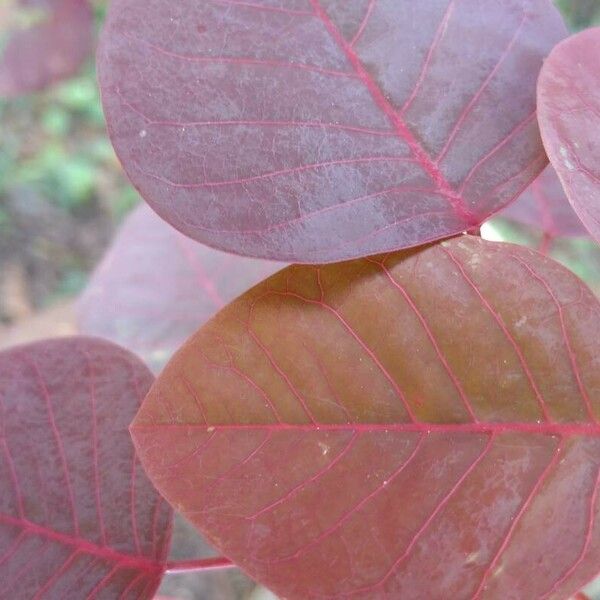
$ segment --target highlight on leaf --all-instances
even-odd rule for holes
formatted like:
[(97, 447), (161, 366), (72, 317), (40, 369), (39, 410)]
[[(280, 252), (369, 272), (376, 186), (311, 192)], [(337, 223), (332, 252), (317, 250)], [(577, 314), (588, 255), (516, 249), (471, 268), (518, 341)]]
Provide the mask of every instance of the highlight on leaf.
[(198, 244), (179, 233), (153, 213), (147, 205), (141, 204), (126, 220), (107, 254), (93, 275), (77, 306), (78, 325), (82, 333), (101, 336), (128, 348), (140, 356), (156, 371), (160, 370), (178, 347), (207, 320), (237, 296), (285, 265), (279, 263), (245, 258), (223, 253)]
[(538, 116), (544, 144), (550, 160), (560, 179), (571, 205), (593, 237), (600, 242), (600, 146), (598, 132), (600, 128), (600, 76), (597, 64), (600, 53), (600, 28), (592, 28), (579, 33), (560, 43), (552, 52), (545, 63), (538, 82)]
[(127, 428), (153, 380), (153, 376), (135, 356), (110, 343), (93, 338), (75, 337), (33, 343), (0, 352), (0, 571), (2, 598), (95, 598), (148, 599), (153, 597), (165, 569), (173, 512), (148, 480), (139, 463)]
[(280, 596), (292, 598), (504, 598), (513, 597), (564, 600), (596, 575), (600, 535), (598, 490), (600, 483), (600, 303), (578, 278), (552, 260), (523, 247), (462, 236), (427, 247), (327, 266), (291, 266), (271, 277), (222, 310), (182, 347), (158, 378), (131, 427), (138, 454), (152, 481), (223, 553)]
[(3, 0), (0, 4), (0, 96), (14, 96), (41, 90), (49, 85), (74, 74), (89, 55), (92, 47), (93, 33), (93, 14), (87, 0)]
[(535, 85), (543, 59), (567, 31), (558, 12), (548, 0), (436, 0), (427, 2), (346, 0), (295, 0), (283, 3), (180, 0), (112, 0), (98, 55), (99, 78), (110, 137), (123, 165), (136, 188), (159, 215), (188, 236), (214, 247), (245, 255), (304, 263), (330, 262), (424, 244), (475, 227), (520, 194), (546, 164), (535, 115)]

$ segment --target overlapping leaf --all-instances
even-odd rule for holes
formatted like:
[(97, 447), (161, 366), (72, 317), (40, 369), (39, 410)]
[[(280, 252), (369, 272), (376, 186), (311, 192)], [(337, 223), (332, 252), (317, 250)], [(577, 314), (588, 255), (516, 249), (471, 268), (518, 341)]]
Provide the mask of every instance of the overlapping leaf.
[(550, 238), (587, 236), (587, 231), (576, 214), (571, 207), (560, 182), (552, 166), (548, 166), (544, 171), (518, 199), (497, 215), (541, 232)]
[(544, 57), (566, 31), (558, 13), (548, 0), (439, 0), (423, 2), (388, 0), (197, 1), (113, 0), (99, 53), (99, 67), (104, 106), (112, 141), (131, 180), (158, 213), (182, 232), (211, 246), (243, 254), (296, 262), (328, 262), (411, 246), (442, 238), (475, 226), (520, 194), (546, 164), (535, 117), (535, 82)]
[(128, 431), (128, 425), (152, 382), (152, 375), (133, 355), (107, 342), (88, 338), (69, 338), (33, 343), (0, 353), (0, 592), (3, 598), (43, 598), (146, 599), (152, 597), (162, 577), (169, 541), (172, 510), (152, 486), (139, 465)]
[(600, 241), (600, 138), (598, 134), (600, 127), (600, 75), (597, 64), (600, 53), (600, 28), (594, 28), (582, 32), (564, 41), (555, 48), (546, 62), (540, 76), (538, 88), (539, 120), (545, 147), (551, 162), (559, 177), (571, 204), (589, 231), (596, 239)]
[(92, 46), (93, 26), (92, 11), (86, 0), (3, 0), (0, 4), (0, 96), (10, 96), (39, 90), (52, 83), (73, 74), (88, 55)]
[(154, 368), (159, 370), (186, 338), (228, 302), (283, 266), (277, 263), (244, 258), (219, 252), (200, 245), (180, 234), (154, 214), (147, 205), (141, 205), (125, 222), (112, 247), (96, 271), (78, 304), (78, 319), (82, 333), (102, 336), (123, 345), (141, 356)]
[(529, 249), (463, 236), (424, 249), (322, 267), (292, 266), (268, 279), (223, 310), (186, 343), (157, 380), (131, 427), (141, 460), (157, 487), (229, 557), (284, 598), (456, 598), (565, 598), (597, 573), (600, 542), (599, 501), (600, 427), (600, 304), (578, 278), (556, 263)]

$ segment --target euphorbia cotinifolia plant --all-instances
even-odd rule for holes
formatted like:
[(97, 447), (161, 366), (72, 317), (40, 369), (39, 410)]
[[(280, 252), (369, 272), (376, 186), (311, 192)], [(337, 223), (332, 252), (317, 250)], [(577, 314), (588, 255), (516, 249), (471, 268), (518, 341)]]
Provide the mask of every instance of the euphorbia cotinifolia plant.
[(483, 241), (478, 226), (519, 197), (551, 160), (567, 195), (550, 169), (508, 216), (538, 225), (546, 238), (583, 233), (567, 204), (567, 198), (593, 236), (600, 232), (600, 29), (570, 37), (550, 0), (112, 0), (98, 52), (100, 84), (109, 133), (125, 171), (160, 220), (146, 206), (133, 215), (80, 303), (80, 324), (85, 332), (106, 335), (142, 353), (159, 374), (156, 381), (136, 357), (108, 342), (84, 337), (25, 346), (0, 354), (0, 573), (2, 598), (151, 598), (165, 570), (185, 567), (166, 562), (172, 507), (190, 519), (223, 556), (189, 565), (198, 569), (235, 564), (284, 599), (567, 599), (600, 572), (600, 306), (594, 294), (572, 273), (540, 252), (520, 246)]

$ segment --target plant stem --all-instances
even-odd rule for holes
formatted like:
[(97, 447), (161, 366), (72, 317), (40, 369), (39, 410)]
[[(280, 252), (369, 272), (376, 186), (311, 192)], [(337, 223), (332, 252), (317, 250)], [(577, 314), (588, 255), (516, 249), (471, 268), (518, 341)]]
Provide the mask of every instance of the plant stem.
[(210, 557), (212, 558), (199, 559), (187, 561), (176, 561), (167, 563), (166, 572), (168, 574), (177, 574), (197, 572), (221, 569), (236, 567), (230, 560), (224, 557)]

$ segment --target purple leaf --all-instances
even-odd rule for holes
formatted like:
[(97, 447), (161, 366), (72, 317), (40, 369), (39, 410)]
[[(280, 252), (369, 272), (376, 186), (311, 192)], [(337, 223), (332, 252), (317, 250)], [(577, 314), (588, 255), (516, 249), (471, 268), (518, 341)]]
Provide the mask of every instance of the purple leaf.
[(287, 2), (215, 0), (113, 0), (98, 56), (103, 101), (112, 142), (132, 182), (158, 214), (188, 236), (212, 246), (242, 254), (296, 262), (328, 262), (422, 244), (474, 227), (520, 194), (546, 164), (535, 117), (535, 82), (544, 57), (566, 31), (559, 14), (548, 0), (438, 0), (425, 2), (378, 0), (291, 0)]
[(600, 545), (600, 303), (577, 277), (553, 261), (527, 248), (462, 236), (426, 248), (327, 266), (292, 266), (274, 275), (224, 309), (185, 344), (157, 379), (131, 427), (141, 461), (159, 490), (204, 532), (224, 554), (283, 598), (390, 599), (564, 599), (597, 574)]
[(582, 32), (565, 40), (552, 51), (541, 72), (538, 87), (539, 122), (548, 156), (562, 183), (567, 196), (572, 206), (594, 238), (600, 242), (600, 135), (600, 73), (598, 69), (598, 59), (600, 55), (600, 28), (594, 28)]
[(169, 542), (172, 511), (149, 482), (138, 463), (127, 428), (153, 380), (151, 373), (135, 356), (107, 342), (83, 337), (33, 343), (0, 353), (0, 559), (0, 595), (4, 598), (44, 598), (147, 599), (152, 597), (162, 577)]
[(2, 0), (5, 6), (0, 6), (0, 96), (11, 96), (39, 90), (50, 84), (74, 74), (89, 54), (92, 46), (93, 32), (93, 14), (87, 0)]
[(277, 263), (244, 258), (224, 253), (202, 246), (183, 236), (154, 214), (147, 205), (142, 205), (128, 217), (114, 243), (93, 276), (77, 307), (79, 326), (83, 333), (105, 337), (130, 349), (141, 356), (156, 370), (160, 370), (176, 349), (211, 316), (240, 294), (285, 265)]

